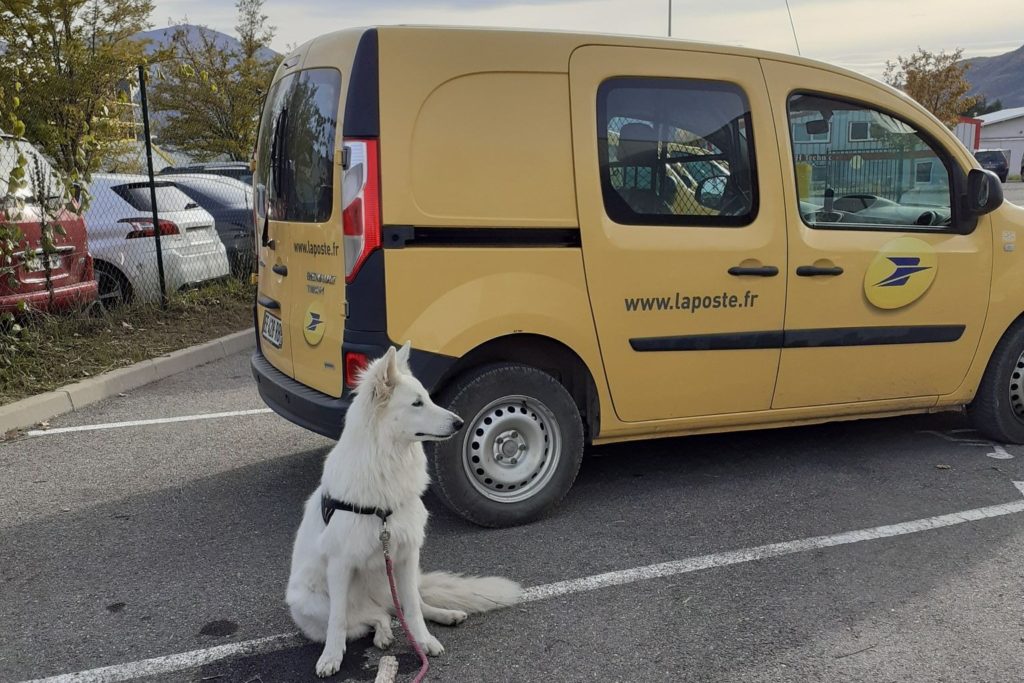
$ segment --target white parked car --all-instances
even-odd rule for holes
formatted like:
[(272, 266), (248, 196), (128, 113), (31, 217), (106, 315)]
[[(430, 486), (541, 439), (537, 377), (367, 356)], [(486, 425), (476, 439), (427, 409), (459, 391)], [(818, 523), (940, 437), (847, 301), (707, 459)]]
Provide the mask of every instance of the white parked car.
[[(99, 289), (99, 297), (105, 306), (132, 300), (151, 302), (159, 299), (159, 279), (150, 190), (147, 177), (139, 175), (113, 174), (95, 174), (89, 186), (91, 199), (84, 216)], [(166, 288), (169, 293), (215, 279), (228, 277), (230, 270), (226, 250), (215, 229), (213, 216), (171, 183), (157, 179), (155, 188)]]

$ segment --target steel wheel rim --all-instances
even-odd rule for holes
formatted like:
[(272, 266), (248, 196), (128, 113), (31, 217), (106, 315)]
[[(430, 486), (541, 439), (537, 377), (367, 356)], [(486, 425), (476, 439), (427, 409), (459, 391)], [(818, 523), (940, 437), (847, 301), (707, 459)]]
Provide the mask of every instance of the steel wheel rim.
[(462, 460), (468, 479), (478, 493), (493, 501), (503, 503), (516, 503), (529, 499), (546, 486), (553, 476), (561, 456), (562, 440), (561, 430), (553, 412), (542, 402), (535, 398), (521, 395), (509, 395), (491, 402), (478, 412), (464, 433), (462, 445)]
[(1011, 373), (1008, 390), (1011, 408), (1018, 419), (1024, 421), (1024, 352), (1018, 358)]

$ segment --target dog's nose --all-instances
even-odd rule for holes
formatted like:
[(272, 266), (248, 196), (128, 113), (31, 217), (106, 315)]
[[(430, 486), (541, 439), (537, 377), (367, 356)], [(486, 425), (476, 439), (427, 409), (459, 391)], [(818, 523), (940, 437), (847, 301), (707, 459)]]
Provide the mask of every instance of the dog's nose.
[(456, 418), (453, 424), (455, 430), (457, 431), (463, 427), (464, 423), (462, 419)]

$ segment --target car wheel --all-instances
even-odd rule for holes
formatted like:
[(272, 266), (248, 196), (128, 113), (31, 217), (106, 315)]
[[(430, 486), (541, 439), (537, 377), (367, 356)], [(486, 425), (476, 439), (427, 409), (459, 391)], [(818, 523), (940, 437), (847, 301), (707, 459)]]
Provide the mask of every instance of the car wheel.
[(439, 396), (439, 403), (462, 417), (466, 426), (452, 440), (430, 443), (430, 465), (435, 492), (447, 506), (460, 516), (478, 525), (489, 527), (505, 527), (531, 522), (550, 512), (568, 493), (578, 473), (583, 456), (584, 436), (580, 413), (571, 395), (554, 377), (536, 368), (517, 364), (501, 364), (484, 367), (457, 379)]
[(131, 286), (126, 277), (115, 267), (105, 263), (95, 263), (94, 269), (98, 287), (98, 301), (103, 308), (108, 310), (127, 303), (131, 301), (132, 295)]
[(967, 409), (976, 428), (986, 436), (998, 442), (1019, 444), (1024, 443), (1024, 324), (1016, 323), (1001, 339), (991, 356), (974, 400)]

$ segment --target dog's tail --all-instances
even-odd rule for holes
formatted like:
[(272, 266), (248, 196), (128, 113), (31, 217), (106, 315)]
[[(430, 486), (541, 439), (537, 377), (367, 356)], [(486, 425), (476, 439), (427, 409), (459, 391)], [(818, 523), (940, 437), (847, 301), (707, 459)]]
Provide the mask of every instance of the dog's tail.
[(456, 609), (471, 613), (485, 612), (513, 605), (519, 600), (522, 590), (519, 584), (508, 579), (497, 577), (466, 576), (446, 572), (434, 571), (421, 575), (420, 590), (423, 601), (433, 606), (445, 609)]

